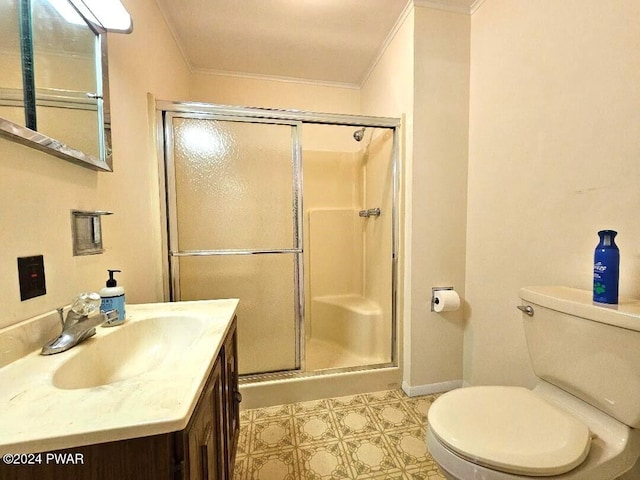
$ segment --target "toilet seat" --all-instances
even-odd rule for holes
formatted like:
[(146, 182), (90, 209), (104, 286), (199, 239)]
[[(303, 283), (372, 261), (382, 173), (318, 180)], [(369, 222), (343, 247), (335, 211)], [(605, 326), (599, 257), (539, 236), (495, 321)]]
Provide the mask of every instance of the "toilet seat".
[(589, 453), (591, 437), (588, 427), (577, 419), (544, 400), (530, 390), (519, 387), (502, 387), (493, 386), (461, 388), (444, 394), (433, 403), (428, 412), (428, 423), (433, 434), (442, 444), (460, 456), (474, 463), (507, 473), (535, 476), (551, 476), (568, 472), (582, 463)]

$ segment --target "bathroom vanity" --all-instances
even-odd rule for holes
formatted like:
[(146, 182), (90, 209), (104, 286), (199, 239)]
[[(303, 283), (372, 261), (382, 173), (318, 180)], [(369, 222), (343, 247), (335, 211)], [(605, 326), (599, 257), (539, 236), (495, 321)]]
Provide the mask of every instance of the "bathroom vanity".
[[(65, 353), (48, 357), (37, 356), (37, 351), (0, 369), (0, 385), (31, 370), (31, 384), (24, 391), (19, 387), (12, 392), (0, 392), (0, 432), (0, 453), (4, 454), (0, 469), (0, 480), (121, 480), (127, 478), (139, 480), (231, 480), (239, 430), (239, 405), (241, 398), (238, 390), (236, 310), (237, 300), (213, 301), (127, 306), (129, 321), (120, 327), (98, 329), (97, 335)], [(104, 352), (111, 352), (109, 357), (129, 361), (129, 370), (110, 371)], [(101, 373), (95, 359), (106, 361)]]

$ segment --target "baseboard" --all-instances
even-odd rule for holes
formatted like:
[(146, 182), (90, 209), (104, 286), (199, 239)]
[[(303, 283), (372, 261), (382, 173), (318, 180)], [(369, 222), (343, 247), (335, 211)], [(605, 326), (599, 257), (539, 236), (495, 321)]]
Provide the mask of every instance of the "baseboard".
[(414, 386), (410, 386), (405, 382), (402, 383), (402, 390), (410, 397), (444, 392), (463, 387), (463, 379), (459, 380), (455, 380), (430, 384)]

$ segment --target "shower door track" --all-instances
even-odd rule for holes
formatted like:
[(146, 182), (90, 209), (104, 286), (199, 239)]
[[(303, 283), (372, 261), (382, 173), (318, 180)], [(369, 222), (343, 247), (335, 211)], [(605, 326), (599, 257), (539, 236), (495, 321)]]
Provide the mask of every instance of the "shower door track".
[(341, 367), (309, 371), (302, 371), (298, 370), (288, 371), (269, 372), (254, 374), (241, 375), (239, 379), (240, 385), (283, 380), (301, 379), (308, 378), (317, 377), (329, 374), (339, 374), (361, 372), (366, 372), (374, 370), (383, 370), (397, 367), (397, 363), (394, 361), (380, 364), (372, 364)]

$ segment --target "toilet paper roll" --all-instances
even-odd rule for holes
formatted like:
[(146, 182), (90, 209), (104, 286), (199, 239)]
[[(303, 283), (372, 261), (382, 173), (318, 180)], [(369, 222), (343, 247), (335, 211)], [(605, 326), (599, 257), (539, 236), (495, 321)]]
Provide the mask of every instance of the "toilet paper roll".
[(437, 312), (456, 311), (460, 306), (460, 298), (455, 290), (436, 290), (434, 294), (434, 311)]

